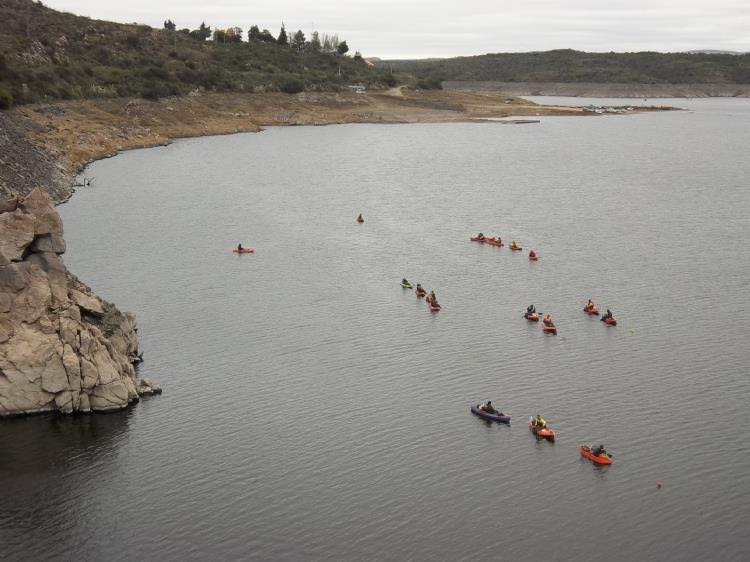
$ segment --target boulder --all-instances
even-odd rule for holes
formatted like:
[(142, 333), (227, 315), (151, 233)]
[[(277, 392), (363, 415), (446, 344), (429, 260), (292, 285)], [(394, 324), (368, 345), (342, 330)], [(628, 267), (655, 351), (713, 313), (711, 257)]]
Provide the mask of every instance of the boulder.
[(23, 199), (19, 203), (17, 211), (21, 210), (30, 215), (35, 219), (34, 226), (34, 231), (36, 235), (43, 235), (54, 234), (62, 237), (63, 233), (63, 229), (62, 220), (53, 206), (50, 198), (44, 190), (36, 188)]
[(72, 288), (68, 293), (71, 300), (82, 310), (96, 316), (104, 316), (104, 311), (101, 302), (98, 298), (92, 295), (83, 293)]
[(0, 232), (3, 234), (0, 237), (0, 255), (10, 262), (14, 262), (21, 261), (28, 246), (30, 246), (34, 240), (35, 232), (35, 218), (18, 210), (11, 213), (6, 213), (0, 214)]

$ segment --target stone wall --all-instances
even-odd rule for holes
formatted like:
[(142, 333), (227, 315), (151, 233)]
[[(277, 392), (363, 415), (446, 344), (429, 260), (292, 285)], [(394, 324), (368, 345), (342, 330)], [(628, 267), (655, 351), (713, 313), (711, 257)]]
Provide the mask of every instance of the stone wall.
[(137, 325), (133, 315), (121, 313), (115, 306), (100, 299), (88, 287), (67, 271), (61, 257), (65, 250), (62, 222), (47, 192), (36, 188), (27, 197), (11, 199), (0, 205), (0, 417), (51, 411), (67, 413), (118, 410), (138, 399), (142, 385), (138, 385), (131, 359), (138, 351)]

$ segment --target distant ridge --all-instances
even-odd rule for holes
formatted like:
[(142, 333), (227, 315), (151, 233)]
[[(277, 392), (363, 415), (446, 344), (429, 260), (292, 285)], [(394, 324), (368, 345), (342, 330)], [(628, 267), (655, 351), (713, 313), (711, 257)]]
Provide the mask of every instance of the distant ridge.
[(537, 52), (517, 53), (500, 53), (436, 60), (387, 60), (380, 63), (399, 71), (411, 73), (420, 78), (443, 81), (485, 81), (508, 82), (649, 84), (750, 84), (750, 54), (698, 53), (668, 53), (646, 52), (624, 53), (590, 53), (567, 49)]

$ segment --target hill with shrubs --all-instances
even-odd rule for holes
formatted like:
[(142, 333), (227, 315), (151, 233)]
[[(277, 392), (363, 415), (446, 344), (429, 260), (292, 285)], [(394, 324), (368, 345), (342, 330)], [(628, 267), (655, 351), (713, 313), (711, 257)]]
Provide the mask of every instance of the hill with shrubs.
[(185, 94), (198, 89), (223, 92), (266, 92), (335, 91), (353, 83), (379, 88), (396, 85), (397, 81), (390, 69), (374, 68), (357, 53), (350, 57), (348, 45), (335, 35), (320, 35), (316, 32), (308, 39), (302, 31), (288, 32), (283, 25), (277, 35), (253, 25), (245, 32), (239, 27), (212, 30), (205, 22), (197, 29), (180, 29), (170, 20), (166, 20), (162, 29), (136, 24), (122, 24), (92, 19), (50, 9), (40, 2), (31, 0), (1, 0), (0, 10), (0, 110), (23, 104), (72, 99), (136, 96), (152, 99)]

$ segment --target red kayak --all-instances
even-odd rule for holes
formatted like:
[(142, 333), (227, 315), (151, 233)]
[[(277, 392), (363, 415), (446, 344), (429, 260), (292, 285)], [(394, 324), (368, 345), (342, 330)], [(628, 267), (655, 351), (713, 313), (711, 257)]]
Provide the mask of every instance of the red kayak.
[(470, 241), (474, 241), (478, 242), (483, 243), (487, 241), (487, 238), (482, 238), (471, 236), (470, 237)]
[(430, 303), (430, 310), (433, 312), (439, 312), (441, 309), (441, 305), (440, 305), (436, 303)]
[(543, 332), (557, 335), (557, 330), (556, 326), (552, 325), (549, 325), (542, 323), (542, 328)]
[(541, 429), (537, 429), (531, 422), (527, 425), (533, 434), (539, 438), (543, 438), (549, 441), (555, 441), (555, 432), (551, 429), (547, 427)]
[(522, 251), (523, 249), (522, 247), (518, 246), (511, 246), (513, 245), (509, 246), (509, 247), (511, 251)]
[(595, 306), (593, 306), (589, 308), (584, 307), (583, 311), (587, 314), (592, 315), (599, 315), (599, 309)]
[(616, 326), (617, 324), (617, 320), (613, 317), (602, 317), (600, 320), (604, 322), (609, 326)]
[(586, 458), (597, 464), (604, 465), (608, 465), (612, 464), (612, 458), (605, 453), (598, 455), (594, 455), (590, 446), (588, 445), (580, 445), (580, 452), (581, 456)]
[(538, 255), (534, 254), (535, 255), (529, 254), (529, 256), (528, 256), (530, 261), (538, 261)]
[(416, 294), (418, 298), (423, 298), (425, 297), (427, 293), (424, 291), (415, 290), (415, 294)]
[(237, 248), (234, 248), (232, 252), (240, 254), (245, 254), (254, 253), (256, 249), (252, 248), (242, 248), (241, 250)]
[(486, 238), (485, 241), (487, 244), (492, 245), (498, 247), (502, 247), (505, 245), (504, 244), (501, 239), (491, 238)]
[(539, 316), (536, 312), (531, 314), (525, 313), (524, 316), (528, 321), (536, 322), (539, 321)]

